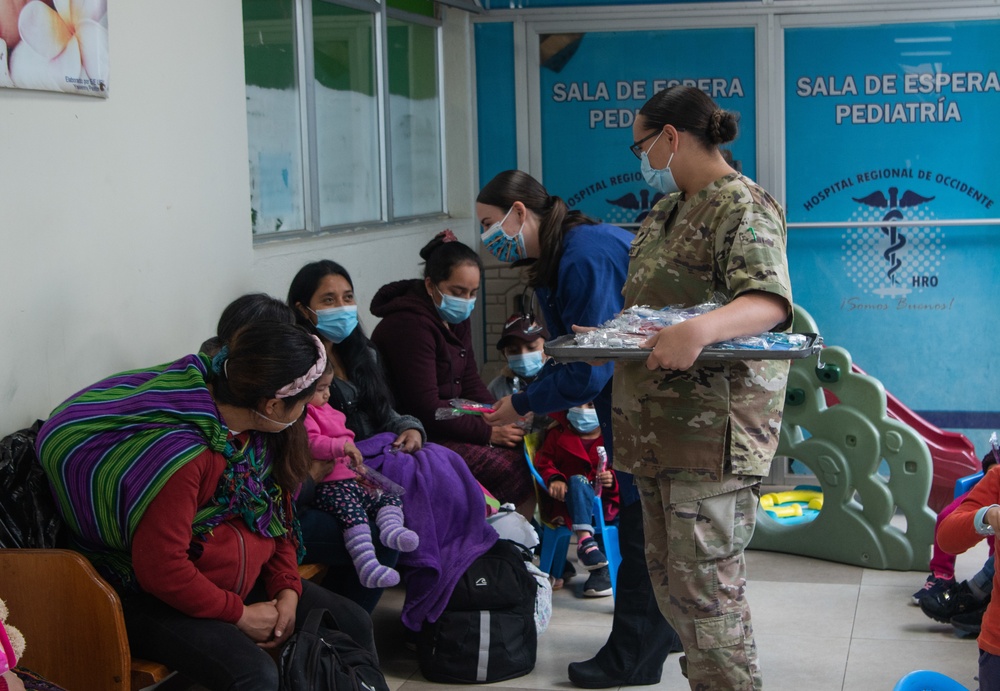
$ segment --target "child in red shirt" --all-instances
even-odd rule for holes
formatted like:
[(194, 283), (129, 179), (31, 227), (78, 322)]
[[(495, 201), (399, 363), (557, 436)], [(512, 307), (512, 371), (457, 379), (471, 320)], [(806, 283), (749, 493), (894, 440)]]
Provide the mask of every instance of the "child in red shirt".
[(310, 451), (315, 459), (333, 461), (332, 468), (317, 486), (314, 502), (316, 507), (333, 515), (344, 530), (344, 542), (357, 570), (361, 584), (368, 588), (384, 588), (399, 584), (400, 576), (396, 570), (378, 562), (373, 543), (369, 519), (374, 518), (384, 545), (402, 552), (411, 552), (419, 546), (419, 539), (416, 533), (404, 527), (401, 496), (384, 490), (373, 497), (356, 479), (364, 473), (363, 457), (353, 442), (354, 434), (346, 425), (346, 415), (328, 404), (333, 376), (332, 366), (318, 380), (316, 391), (306, 408), (305, 427), (308, 435)]
[(599, 597), (611, 594), (610, 574), (607, 568), (607, 560), (594, 538), (593, 509), (596, 482), (601, 488), (605, 521), (613, 522), (619, 511), (619, 497), (617, 480), (612, 469), (599, 470), (604, 443), (595, 408), (591, 402), (562, 413), (554, 413), (550, 416), (557, 421), (557, 425), (548, 430), (544, 442), (535, 459), (535, 466), (545, 482), (549, 496), (542, 499), (541, 515), (556, 524), (569, 525), (578, 537), (577, 555), (580, 562), (592, 574), (584, 588), (584, 596)]
[[(993, 466), (968, 494), (959, 506), (941, 522), (937, 534), (937, 540), (942, 549), (953, 554), (958, 554), (967, 550), (983, 539), (1000, 531), (1000, 475), (1000, 466)], [(1000, 605), (993, 599), (984, 612), (978, 642), (980, 650), (979, 663), (979, 682), (981, 691), (1000, 691)], [(994, 575), (993, 590), (999, 592), (996, 575)]]

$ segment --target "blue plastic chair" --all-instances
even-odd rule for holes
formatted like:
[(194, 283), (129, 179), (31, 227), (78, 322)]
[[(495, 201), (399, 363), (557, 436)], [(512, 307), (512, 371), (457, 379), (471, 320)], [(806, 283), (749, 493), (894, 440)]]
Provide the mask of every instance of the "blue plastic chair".
[[(539, 557), (539, 569), (545, 573), (556, 578), (561, 577), (573, 531), (569, 527), (552, 525), (542, 521), (541, 551)], [(602, 502), (600, 496), (595, 496), (593, 514), (595, 534), (602, 534), (604, 553), (607, 558), (612, 587), (612, 597), (616, 596), (617, 573), (621, 560), (617, 525), (606, 525)], [(530, 471), (536, 482), (537, 492), (547, 492), (545, 481), (534, 466), (533, 459), (539, 443), (538, 435), (530, 434), (524, 438), (525, 457)]]
[(980, 472), (960, 478), (956, 480), (954, 498), (957, 498), (972, 489), (984, 475), (984, 471), (978, 471)]
[(892, 691), (969, 691), (969, 689), (950, 677), (939, 672), (927, 670), (917, 670), (909, 673), (899, 680)]

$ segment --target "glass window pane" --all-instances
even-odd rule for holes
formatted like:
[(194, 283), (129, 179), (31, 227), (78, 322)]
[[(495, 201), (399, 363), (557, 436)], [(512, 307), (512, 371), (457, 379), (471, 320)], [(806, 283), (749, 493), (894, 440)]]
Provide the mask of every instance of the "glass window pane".
[(381, 219), (380, 164), (375, 69), (375, 16), (369, 13), (313, 0), (313, 20), (317, 150), (319, 171), (320, 223), (325, 226)]
[(440, 116), (440, 103), (437, 74), (437, 29), (389, 18), (387, 25), (388, 47), (390, 138), (391, 149), (393, 213), (396, 218), (443, 211)]
[(387, 0), (386, 6), (391, 9), (396, 9), (432, 18), (436, 17), (435, 4), (432, 0)]
[(300, 131), (299, 97), (296, 78), (293, 0), (243, 0), (247, 114), (251, 192), (251, 213), (253, 233), (259, 234), (304, 228), (304, 205)]

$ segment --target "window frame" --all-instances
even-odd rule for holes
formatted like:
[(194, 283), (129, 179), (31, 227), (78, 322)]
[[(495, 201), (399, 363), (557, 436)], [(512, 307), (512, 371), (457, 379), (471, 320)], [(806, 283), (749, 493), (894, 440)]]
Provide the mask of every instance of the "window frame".
[[(295, 80), (299, 105), (299, 135), (303, 182), (302, 189), (303, 228), (252, 233), (254, 246), (287, 240), (298, 240), (359, 229), (384, 229), (404, 223), (448, 217), (446, 166), (443, 57), (443, 24), (437, 3), (434, 18), (387, 6), (387, 2), (375, 0), (316, 0), (323, 3), (372, 14), (374, 22), (374, 92), (376, 99), (380, 199), (378, 206), (378, 217), (369, 220), (322, 225), (321, 221), (319, 157), (316, 147), (319, 136), (316, 107), (312, 0), (292, 0), (294, 34)], [(389, 19), (433, 28), (435, 36), (435, 81), (438, 103), (437, 122), (441, 145), (439, 155), (441, 211), (396, 217), (393, 208), (392, 149), (390, 128), (391, 116), (387, 34)]]

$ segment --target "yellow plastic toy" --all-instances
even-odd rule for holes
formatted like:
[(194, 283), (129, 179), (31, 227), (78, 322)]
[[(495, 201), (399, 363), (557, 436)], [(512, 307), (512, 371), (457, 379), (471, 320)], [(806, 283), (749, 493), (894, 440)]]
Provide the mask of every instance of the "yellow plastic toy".
[[(803, 508), (817, 512), (823, 509), (823, 495), (821, 491), (802, 489), (797, 489), (789, 491), (777, 492), (765, 494), (760, 497), (760, 506), (773, 517), (778, 519), (799, 518), (805, 516)], [(813, 513), (810, 518), (816, 517)]]

